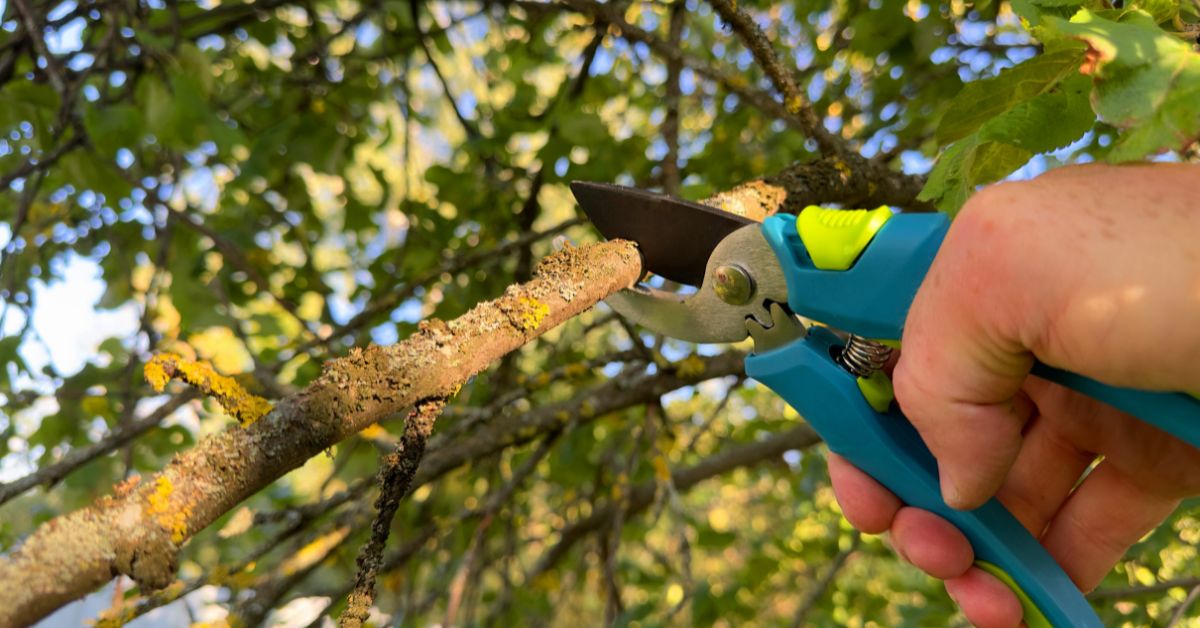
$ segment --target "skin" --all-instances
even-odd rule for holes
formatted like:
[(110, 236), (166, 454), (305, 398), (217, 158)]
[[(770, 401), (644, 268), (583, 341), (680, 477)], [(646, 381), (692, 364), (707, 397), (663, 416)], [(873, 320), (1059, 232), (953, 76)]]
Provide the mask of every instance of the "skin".
[[(1031, 181), (998, 184), (975, 194), (955, 221), (907, 315), (903, 351), (893, 373), (897, 401), (938, 459), (943, 497), (952, 508), (974, 508), (994, 495), (1038, 538), (1083, 592), (1094, 588), (1134, 542), (1161, 523), (1187, 497), (1200, 494), (1200, 450), (1110, 407), (1028, 374), (1033, 358), (1110, 384), (1154, 390), (1200, 391), (1200, 166), (1158, 164), (1133, 166), (1092, 165), (1060, 168)], [(829, 467), (834, 489), (847, 519), (864, 533), (888, 533), (899, 556), (940, 580), (971, 622), (983, 628), (1019, 626), (1022, 612), (1014, 594), (993, 577), (973, 567), (972, 549), (960, 532), (935, 514), (902, 505), (889, 491), (839, 456), (830, 454)], [(1103, 460), (1080, 482), (1085, 471), (1102, 454)]]

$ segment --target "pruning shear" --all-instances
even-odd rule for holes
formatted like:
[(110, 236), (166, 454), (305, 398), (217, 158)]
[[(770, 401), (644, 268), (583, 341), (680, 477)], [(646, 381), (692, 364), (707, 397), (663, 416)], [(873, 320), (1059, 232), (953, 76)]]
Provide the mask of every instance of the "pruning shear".
[[(715, 208), (656, 193), (604, 183), (574, 182), (570, 187), (585, 213), (605, 238), (624, 238), (638, 243), (645, 271), (698, 289), (687, 296), (641, 284), (608, 297), (607, 303), (620, 314), (655, 332), (696, 343), (724, 343), (753, 338), (754, 350), (745, 363), (747, 374), (772, 389), (809, 422), (831, 448), (893, 491), (904, 503), (939, 514), (963, 532), (973, 546), (978, 566), (1004, 581), (1020, 598), (1027, 626), (1101, 626), (1100, 620), (1073, 582), (1036, 539), (994, 498), (970, 512), (951, 509), (941, 498), (936, 461), (894, 401), (890, 379), (882, 369), (899, 343), (907, 310), (950, 225), (943, 213), (895, 213), (885, 206), (871, 210), (846, 210), (809, 206), (797, 215), (775, 214), (761, 223)], [(1119, 388), (1039, 363), (1033, 373), (1123, 410), (1200, 448), (1200, 399), (1186, 394)]]

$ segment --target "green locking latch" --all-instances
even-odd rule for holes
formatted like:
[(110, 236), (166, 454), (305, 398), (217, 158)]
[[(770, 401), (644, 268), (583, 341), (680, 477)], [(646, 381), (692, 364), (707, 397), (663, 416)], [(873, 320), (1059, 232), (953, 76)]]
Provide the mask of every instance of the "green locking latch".
[(876, 371), (869, 376), (856, 378), (857, 384), (869, 406), (877, 412), (886, 413), (894, 398), (893, 383), (882, 371)]
[(999, 579), (1017, 595), (1023, 610), (1025, 625), (1029, 628), (1054, 628), (1042, 611), (1037, 607), (1029, 596), (1021, 588), (1010, 575), (994, 564), (983, 561), (976, 561), (975, 566)]
[(815, 266), (822, 270), (845, 270), (851, 267), (878, 231), (894, 215), (887, 205), (871, 210), (862, 209), (848, 210), (809, 206), (800, 212), (796, 221), (798, 233)]

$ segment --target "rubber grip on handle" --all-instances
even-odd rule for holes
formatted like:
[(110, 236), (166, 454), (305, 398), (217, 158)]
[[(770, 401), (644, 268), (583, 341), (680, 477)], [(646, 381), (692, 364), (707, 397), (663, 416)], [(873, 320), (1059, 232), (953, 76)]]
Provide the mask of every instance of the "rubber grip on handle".
[(752, 355), (746, 359), (746, 373), (770, 388), (784, 399), (821, 435), (831, 450), (838, 453), (891, 490), (903, 503), (938, 514), (963, 532), (973, 547), (976, 559), (991, 563), (1007, 574), (1053, 626), (1101, 627), (1101, 623), (1078, 588), (1032, 535), (994, 498), (975, 510), (961, 511), (950, 508), (942, 500), (936, 462), (915, 429), (894, 405), (887, 413), (877, 413), (867, 404), (854, 378), (832, 360), (841, 341), (826, 328), (812, 327), (807, 337), (766, 353)]

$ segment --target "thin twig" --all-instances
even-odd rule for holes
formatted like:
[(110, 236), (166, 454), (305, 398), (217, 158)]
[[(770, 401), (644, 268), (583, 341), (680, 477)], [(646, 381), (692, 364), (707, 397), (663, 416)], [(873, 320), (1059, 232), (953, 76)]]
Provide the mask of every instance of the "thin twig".
[(1178, 625), (1185, 617), (1189, 609), (1200, 596), (1200, 585), (1192, 588), (1184, 600), (1176, 608), (1166, 626), (1166, 628), (1172, 628)]
[(851, 538), (851, 544), (847, 549), (840, 552), (829, 565), (821, 577), (806, 594), (793, 620), (792, 626), (796, 627), (808, 625), (807, 617), (828, 591), (839, 573), (853, 553), (857, 550), (861, 542), (861, 534), (854, 532)]
[(1187, 577), (1155, 583), (1150, 585), (1129, 587), (1098, 589), (1090, 593), (1087, 597), (1092, 600), (1107, 599), (1124, 599), (1159, 594), (1174, 588), (1188, 588), (1200, 586), (1200, 577)]
[(375, 580), (383, 561), (383, 553), (390, 531), (392, 521), (402, 499), (407, 493), (424, 452), (426, 443), (436, 420), (446, 402), (445, 397), (420, 401), (407, 419), (403, 436), (395, 451), (384, 458), (379, 474), (380, 493), (376, 502), (377, 516), (372, 524), (370, 540), (363, 547), (357, 560), (358, 568), (353, 591), (349, 595), (347, 606), (339, 619), (339, 627), (359, 627), (366, 622), (375, 597)]
[[(679, 129), (681, 90), (680, 80), (683, 64), (680, 58), (667, 59), (667, 72), (665, 102), (666, 112), (662, 126), (662, 135), (668, 151), (661, 164), (662, 172), (662, 187), (664, 192), (671, 195), (678, 195), (681, 183), (681, 175), (679, 165)], [(677, 0), (671, 7), (669, 26), (668, 43), (676, 49), (680, 46), (686, 18), (686, 6), (684, 0)]]
[(34, 12), (27, 0), (13, 0), (14, 8), (21, 18), (21, 22), (37, 55), (45, 59), (47, 75), (52, 87), (65, 98), (65, 92), (67, 85), (63, 80), (61, 70), (58, 65), (58, 59), (51, 54), (47, 47), (43, 38), (43, 29), (38, 23)]
[(0, 505), (36, 486), (52, 486), (84, 464), (118, 449), (157, 425), (181, 406), (198, 396), (196, 390), (188, 389), (176, 395), (145, 417), (124, 424), (96, 443), (70, 450), (59, 461), (41, 467), (36, 471), (25, 476), (0, 485)]
[(418, 36), (417, 41), (434, 73), (441, 85), (446, 98), (457, 119), (464, 130), (469, 140), (477, 140), (483, 137), (477, 126), (460, 111), (457, 98), (450, 86), (448, 81), (438, 64), (429, 47), (421, 30), (420, 19), (420, 10), (421, 2), (412, 0), (409, 4), (411, 18)]
[(840, 155), (848, 152), (848, 146), (824, 129), (819, 119), (795, 82), (792, 71), (784, 67), (768, 38), (749, 15), (730, 0), (709, 0), (715, 10), (740, 38), (750, 51), (757, 62), (783, 97), (786, 110), (800, 119), (808, 136), (816, 141), (822, 152), (828, 155)]

